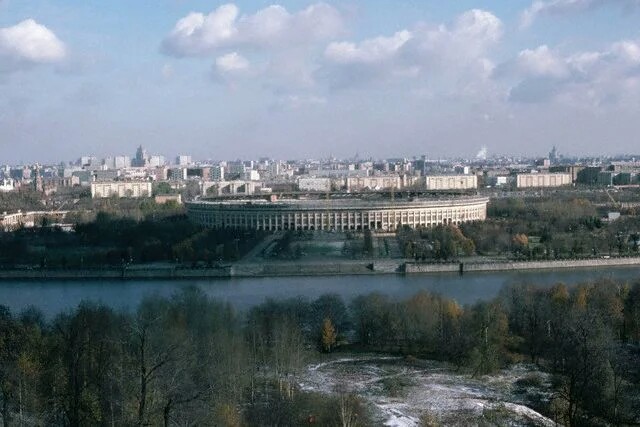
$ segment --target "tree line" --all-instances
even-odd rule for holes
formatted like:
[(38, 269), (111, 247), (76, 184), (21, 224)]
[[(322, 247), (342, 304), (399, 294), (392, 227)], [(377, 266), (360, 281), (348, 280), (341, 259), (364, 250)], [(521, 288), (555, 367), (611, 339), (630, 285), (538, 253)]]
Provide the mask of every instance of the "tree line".
[(526, 286), (505, 287), (497, 298), (463, 307), (450, 299), (423, 291), (403, 301), (379, 294), (361, 295), (349, 303), (334, 294), (314, 299), (269, 300), (244, 312), (237, 312), (230, 304), (211, 299), (200, 288), (188, 287), (169, 298), (150, 295), (132, 312), (121, 312), (87, 302), (48, 321), (33, 307), (15, 315), (5, 308), (0, 308), (0, 414), (5, 425), (231, 425), (303, 425), (313, 419), (321, 425), (370, 425), (370, 412), (360, 399), (343, 389), (329, 396), (301, 390), (298, 380), (306, 365), (332, 351), (391, 353), (446, 361), (469, 375), (482, 376), (517, 362), (529, 361), (552, 374), (551, 396), (537, 403), (536, 409), (566, 426), (640, 423), (640, 282), (632, 286), (605, 281), (570, 287), (559, 284), (549, 288)]
[(194, 223), (183, 213), (176, 213), (170, 208), (151, 210), (144, 219), (140, 220), (105, 212), (98, 213), (93, 221), (75, 224), (75, 232), (69, 233), (54, 228), (24, 229), (9, 233), (0, 233), (0, 261), (7, 267), (24, 264), (46, 268), (119, 267), (134, 263), (163, 262), (175, 262), (192, 265), (212, 266), (215, 262), (237, 260), (263, 238), (264, 232), (236, 229), (211, 230)]
[(400, 250), (404, 257), (423, 261), (432, 260), (447, 261), (474, 254), (521, 259), (555, 259), (636, 255), (640, 252), (640, 217), (629, 211), (618, 219), (606, 221), (607, 209), (599, 207), (586, 198), (567, 197), (557, 198), (513, 198), (492, 199), (487, 206), (487, 218), (483, 221), (465, 222), (459, 225), (439, 225), (414, 229), (406, 226), (399, 228), (396, 234)]
[(467, 222), (458, 225), (439, 225), (434, 227), (413, 229), (406, 227), (400, 228), (397, 233), (398, 242), (404, 257), (419, 260), (452, 260), (473, 254), (521, 259), (556, 259), (636, 255), (640, 252), (640, 218), (633, 212), (627, 212), (618, 219), (611, 221), (603, 220), (607, 215), (607, 209), (598, 207), (589, 199), (572, 197), (554, 198), (518, 198), (492, 199), (487, 208), (487, 220)]
[[(190, 287), (169, 298), (154, 296), (146, 298), (133, 313), (117, 312), (107, 307), (84, 302), (75, 309), (47, 320), (34, 308), (14, 315), (4, 307), (0, 310), (0, 414), (4, 425), (61, 425), (74, 426), (97, 425), (227, 425), (298, 425), (306, 423), (311, 415), (326, 425), (356, 425), (339, 414), (358, 414), (359, 425), (367, 425), (368, 414), (357, 398), (346, 393), (333, 397), (300, 391), (295, 379), (316, 347), (310, 348), (311, 341), (321, 348), (321, 340), (309, 341), (310, 332), (294, 321), (293, 312), (275, 303), (266, 303), (246, 313), (238, 313), (228, 304), (208, 298), (199, 288)], [(321, 317), (326, 304), (320, 299), (312, 304), (315, 317)], [(313, 324), (319, 338), (325, 317)]]
[[(633, 254), (638, 252), (640, 240), (640, 218), (632, 212), (628, 212), (616, 220), (609, 222), (604, 220), (609, 210), (598, 206), (586, 198), (571, 196), (552, 198), (520, 198), (494, 199), (488, 204), (487, 220), (483, 222), (465, 223), (460, 227), (465, 235), (474, 241), (478, 254), (510, 254), (520, 258), (537, 259), (567, 258)], [(522, 237), (526, 237), (524, 245)]]

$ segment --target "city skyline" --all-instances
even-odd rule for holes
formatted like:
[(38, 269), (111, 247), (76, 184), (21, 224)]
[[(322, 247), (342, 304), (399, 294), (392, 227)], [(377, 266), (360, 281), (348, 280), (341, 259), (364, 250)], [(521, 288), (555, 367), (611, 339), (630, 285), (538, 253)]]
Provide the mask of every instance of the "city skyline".
[(378, 158), (428, 154), (434, 157), (471, 157), (485, 145), (490, 153), (539, 156), (556, 144), (563, 153), (618, 154), (636, 151), (640, 92), (640, 37), (636, 25), (640, 3), (633, 0), (609, 1), (573, 0), (493, 2), (464, 0), (451, 5), (434, 2), (292, 2), (240, 1), (233, 3), (194, 1), (87, 2), (80, 5), (67, 1), (0, 1), (0, 126), (0, 162), (38, 161), (43, 163), (90, 154), (100, 157), (119, 154), (132, 155), (131, 147), (141, 145), (161, 154), (188, 153), (195, 159), (341, 157), (360, 156)]
[[(549, 150), (540, 149), (536, 152), (525, 155), (517, 155), (510, 153), (489, 153), (485, 147), (481, 147), (477, 153), (471, 152), (448, 156), (430, 156), (424, 153), (414, 153), (406, 155), (373, 156), (358, 152), (354, 154), (341, 156), (328, 155), (315, 157), (290, 157), (260, 156), (248, 157), (232, 156), (225, 158), (215, 158), (208, 156), (197, 158), (186, 152), (161, 153), (140, 144), (137, 148), (121, 152), (108, 152), (103, 155), (95, 155), (95, 153), (76, 153), (75, 157), (42, 162), (35, 159), (22, 159), (16, 162), (0, 162), (1, 166), (56, 165), (87, 165), (91, 163), (93, 167), (99, 164), (111, 169), (138, 167), (201, 165), (252, 161), (257, 162), (343, 162), (359, 163), (392, 161), (404, 159), (408, 161), (422, 159), (432, 162), (466, 162), (475, 163), (489, 161), (503, 161), (509, 159), (516, 161), (535, 161), (554, 158), (554, 161), (562, 161), (566, 163), (602, 159), (633, 161), (640, 158), (640, 154), (632, 152), (607, 154), (599, 153), (592, 155), (580, 155), (576, 153), (566, 153), (554, 146)], [(143, 155), (147, 162), (141, 165), (139, 155)]]

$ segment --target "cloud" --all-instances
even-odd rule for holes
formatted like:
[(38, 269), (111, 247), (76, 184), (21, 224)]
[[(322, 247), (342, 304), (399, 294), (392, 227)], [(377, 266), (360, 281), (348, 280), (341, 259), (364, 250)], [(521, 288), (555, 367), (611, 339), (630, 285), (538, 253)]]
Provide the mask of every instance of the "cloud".
[(378, 37), (366, 40), (358, 44), (350, 42), (334, 42), (328, 45), (325, 51), (325, 56), (329, 61), (340, 64), (365, 63), (373, 63), (385, 61), (392, 58), (406, 42), (412, 38), (412, 33), (407, 30), (402, 30), (389, 37)]
[(558, 52), (552, 50), (546, 45), (542, 45), (534, 49), (526, 49), (519, 52), (516, 58), (499, 66), (496, 70), (496, 75), (514, 75), (520, 77), (545, 78), (559, 78), (566, 77), (569, 73), (569, 65), (566, 59), (562, 57)]
[(212, 69), (212, 77), (214, 81), (222, 83), (229, 83), (236, 79), (249, 76), (253, 73), (250, 62), (243, 56), (236, 52), (232, 52), (227, 54), (217, 57)]
[(390, 36), (379, 36), (356, 43), (345, 41), (330, 43), (324, 53), (325, 65), (321, 72), (333, 88), (343, 88), (363, 84), (373, 80), (386, 80), (394, 78), (421, 77), (432, 80), (441, 79), (450, 80), (464, 75), (473, 79), (488, 77), (493, 66), (491, 61), (487, 56), (489, 50), (501, 39), (503, 32), (503, 24), (496, 16), (486, 11), (475, 9), (466, 12), (457, 17), (451, 25), (419, 25), (412, 29), (403, 29)]
[(165, 38), (162, 44), (163, 53), (179, 57), (186, 56), (193, 56), (208, 53), (227, 44), (236, 36), (237, 32), (235, 25), (239, 12), (237, 7), (231, 3), (220, 7), (206, 16), (201, 13), (191, 13), (178, 21), (169, 36)]
[(598, 7), (611, 6), (617, 6), (626, 9), (635, 8), (640, 6), (640, 0), (534, 0), (530, 7), (522, 12), (520, 23), (521, 28), (526, 28), (532, 25), (535, 20), (540, 16), (547, 15), (556, 15), (580, 12)]
[(224, 73), (230, 73), (241, 72), (246, 71), (249, 67), (249, 63), (247, 59), (240, 55), (236, 51), (228, 54), (221, 56), (216, 59), (216, 67), (219, 72)]
[(52, 64), (59, 63), (65, 59), (67, 55), (67, 50), (63, 42), (59, 40), (55, 34), (45, 26), (39, 24), (32, 19), (27, 19), (11, 27), (0, 28), (0, 71), (10, 72), (40, 64)]
[(556, 96), (558, 96), (561, 90), (561, 83), (553, 79), (541, 77), (536, 77), (534, 78), (526, 79), (520, 82), (509, 91), (509, 100), (514, 103), (535, 104), (551, 101)]
[(499, 18), (487, 11), (477, 9), (473, 9), (464, 13), (458, 17), (451, 32), (451, 36), (455, 39), (470, 44), (473, 49), (482, 50), (488, 45), (499, 41), (503, 34), (503, 25)]
[(241, 16), (238, 7), (233, 4), (222, 5), (207, 15), (200, 13), (191, 13), (178, 21), (171, 32), (162, 42), (161, 50), (166, 54), (177, 57), (210, 55), (225, 49), (263, 49), (267, 48), (276, 49), (289, 47), (333, 38), (342, 32), (344, 24), (341, 14), (332, 6), (322, 3), (317, 3), (295, 13), (290, 13), (282, 6), (272, 5), (258, 11), (254, 14)]
[(543, 45), (535, 49), (522, 51), (512, 60), (498, 66), (493, 77), (510, 85), (508, 100), (515, 102), (536, 103), (554, 101), (585, 107), (598, 107), (612, 103), (630, 105), (637, 105), (640, 94), (640, 40), (625, 40), (614, 43), (600, 51), (587, 51), (564, 55)]

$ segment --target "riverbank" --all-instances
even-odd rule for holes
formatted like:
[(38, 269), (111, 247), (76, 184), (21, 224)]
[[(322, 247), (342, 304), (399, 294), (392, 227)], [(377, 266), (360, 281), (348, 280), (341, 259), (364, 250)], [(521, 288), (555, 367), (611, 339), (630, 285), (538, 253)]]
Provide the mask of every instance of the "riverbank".
[(623, 257), (619, 258), (535, 261), (446, 263), (438, 264), (387, 260), (383, 261), (375, 260), (312, 262), (281, 261), (266, 263), (239, 263), (209, 268), (185, 268), (180, 266), (168, 265), (137, 266), (120, 268), (94, 269), (9, 269), (0, 270), (0, 280), (78, 280), (97, 279), (144, 280), (201, 279), (268, 277), (309, 276), (402, 274), (409, 275), (447, 273), (467, 274), (481, 272), (576, 269), (626, 267), (640, 266), (640, 257)]

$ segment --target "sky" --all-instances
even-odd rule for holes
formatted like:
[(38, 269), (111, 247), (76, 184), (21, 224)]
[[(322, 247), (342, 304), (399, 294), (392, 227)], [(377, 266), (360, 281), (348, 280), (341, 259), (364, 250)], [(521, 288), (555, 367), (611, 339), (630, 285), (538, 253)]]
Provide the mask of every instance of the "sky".
[(0, 164), (62, 161), (84, 156), (134, 155), (137, 145), (168, 158), (187, 153), (198, 159), (274, 158), (279, 159), (342, 157), (473, 157), (485, 145), (489, 154), (542, 156), (555, 145), (562, 155), (640, 154), (640, 0), (521, 0), (483, 1), (377, 0), (312, 2), (244, 0), (231, 3), (195, 0), (0, 0)]

